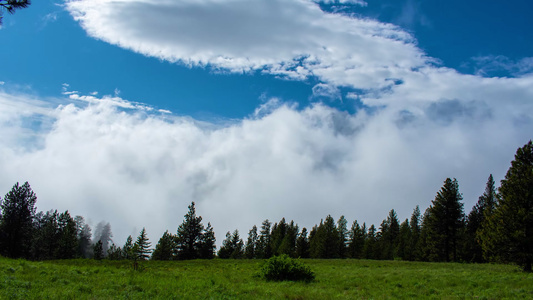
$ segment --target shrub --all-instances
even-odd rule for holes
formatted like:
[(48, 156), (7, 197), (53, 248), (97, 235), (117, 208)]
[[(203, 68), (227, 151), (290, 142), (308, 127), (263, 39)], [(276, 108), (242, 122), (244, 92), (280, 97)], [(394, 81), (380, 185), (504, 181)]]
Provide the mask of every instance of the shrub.
[(275, 281), (306, 281), (308, 282), (314, 280), (315, 276), (309, 267), (300, 262), (299, 260), (291, 258), (288, 255), (284, 254), (280, 256), (272, 257), (265, 262), (261, 269), (261, 274), (265, 279)]

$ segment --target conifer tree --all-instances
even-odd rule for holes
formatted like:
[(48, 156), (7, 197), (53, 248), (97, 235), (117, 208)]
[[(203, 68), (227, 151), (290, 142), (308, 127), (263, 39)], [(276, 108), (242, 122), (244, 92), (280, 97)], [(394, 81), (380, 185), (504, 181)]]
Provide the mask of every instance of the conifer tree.
[(55, 257), (61, 259), (71, 259), (75, 257), (77, 252), (78, 244), (76, 225), (75, 221), (70, 215), (68, 211), (66, 211), (58, 216), (58, 246)]
[(143, 227), (133, 247), (137, 250), (135, 254), (138, 259), (141, 260), (147, 260), (150, 256), (151, 250), (149, 249), (151, 245), (146, 234), (146, 231), (144, 227)]
[(427, 223), (428, 230), (427, 235), (427, 244), (431, 260), (438, 261), (458, 261), (458, 254), (460, 237), (464, 224), (463, 204), (461, 203), (462, 197), (459, 191), (458, 183), (456, 179), (447, 178), (442, 188), (437, 194), (430, 207)]
[(177, 249), (177, 255), (178, 259), (194, 259), (199, 257), (199, 251), (202, 239), (202, 235), (204, 228), (201, 222), (203, 217), (199, 216), (196, 216), (195, 205), (194, 201), (188, 207), (188, 213), (183, 217), (185, 218), (182, 224), (178, 227), (176, 239)]
[(175, 246), (174, 244), (175, 240), (175, 239), (167, 230), (159, 240), (152, 254), (152, 260), (169, 260), (173, 259), (173, 254)]
[(201, 236), (201, 240), (199, 252), (199, 258), (204, 259), (210, 259), (214, 258), (215, 254), (216, 246), (216, 241), (215, 234), (213, 228), (209, 222), (204, 232)]
[(358, 223), (356, 219), (352, 224), (351, 228), (349, 232), (348, 253), (349, 258), (363, 258), (363, 250), (365, 242), (366, 232), (366, 225), (364, 222), (362, 228)]
[(0, 242), (0, 254), (13, 258), (29, 258), (32, 244), (32, 240), (34, 233), (34, 229), (33, 222), (36, 211), (35, 205), (37, 198), (27, 181), (22, 186), (17, 182), (9, 193), (2, 199), (0, 199), (0, 207), (1, 211), (0, 220), (0, 232), (2, 235)]
[(410, 226), (410, 240), (406, 248), (406, 254), (409, 260), (416, 260), (420, 258), (420, 249), (419, 244), (421, 232), (421, 227), (420, 222), (421, 214), (418, 204), (413, 211), (409, 224)]
[(245, 248), (245, 257), (249, 259), (251, 259), (256, 258), (257, 254), (256, 252), (259, 236), (258, 238), (257, 226), (253, 225), (252, 229), (249, 232), (248, 237)]
[(304, 227), (301, 232), (298, 236), (296, 242), (296, 257), (303, 258), (309, 258), (310, 256), (310, 247), (309, 240), (307, 236), (307, 229)]
[(235, 230), (232, 235), (228, 230), (226, 235), (226, 239), (224, 240), (220, 249), (219, 248), (218, 257), (224, 259), (230, 258), (233, 259), (239, 259), (243, 257), (244, 253), (244, 242), (240, 238), (238, 230)]
[(39, 260), (45, 260), (54, 259), (58, 248), (59, 235), (59, 226), (57, 220), (58, 215), (56, 210), (51, 210), (45, 213), (41, 212), (36, 214), (35, 219), (34, 232), (32, 244), (32, 259)]
[(112, 243), (109, 247), (108, 251), (107, 252), (107, 259), (112, 260), (121, 260), (125, 258), (123, 254), (123, 250), (119, 247)]
[(126, 259), (133, 259), (134, 255), (133, 246), (134, 248), (133, 240), (131, 235), (130, 234), (127, 238), (125, 243), (123, 247), (122, 248), (123, 254)]
[(518, 149), (508, 171), (499, 188), (500, 198), (481, 235), (483, 248), (486, 257), (507, 262), (513, 262), (523, 267), (524, 272), (532, 272), (533, 254), (533, 142), (529, 140), (529, 143)]
[(365, 243), (363, 250), (363, 254), (365, 259), (376, 259), (376, 254), (375, 256), (376, 248), (376, 237), (377, 239), (376, 233), (376, 229), (374, 225), (372, 224), (369, 228), (366, 236)]
[(396, 251), (396, 255), (400, 258), (404, 260), (412, 260), (412, 254), (410, 251), (409, 245), (411, 241), (411, 230), (408, 219), (404, 219), (406, 220), (400, 224), (400, 228), (399, 232), (397, 249)]
[(271, 222), (267, 219), (262, 222), (256, 253), (257, 253), (257, 258), (266, 259), (264, 258), (269, 258), (272, 256), (271, 233)]
[(342, 215), (337, 222), (337, 230), (339, 237), (339, 257), (344, 258), (347, 256), (348, 235), (347, 222), (346, 218)]
[(17, 10), (19, 9), (28, 7), (31, 3), (31, 1), (29, 0), (0, 0), (0, 25), (2, 24), (3, 18), (3, 14), (4, 10), (11, 14), (12, 14)]
[(100, 260), (104, 258), (103, 244), (101, 240), (99, 240), (95, 243), (93, 247), (93, 258), (96, 260)]

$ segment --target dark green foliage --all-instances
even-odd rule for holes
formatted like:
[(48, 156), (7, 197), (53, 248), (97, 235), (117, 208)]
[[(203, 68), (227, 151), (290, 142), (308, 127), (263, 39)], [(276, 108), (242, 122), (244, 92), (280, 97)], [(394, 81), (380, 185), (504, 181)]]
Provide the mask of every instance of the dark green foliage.
[(310, 245), (309, 240), (307, 236), (307, 229), (304, 227), (298, 237), (296, 241), (296, 257), (303, 258), (309, 258), (310, 256)]
[(97, 260), (100, 260), (104, 258), (103, 244), (101, 240), (99, 240), (95, 245), (94, 243), (93, 250), (93, 258)]
[(216, 241), (215, 234), (213, 228), (209, 222), (208, 225), (204, 232), (201, 236), (201, 240), (199, 252), (199, 258), (204, 259), (211, 259), (215, 257)]
[(268, 258), (272, 256), (271, 233), (271, 222), (267, 219), (262, 222), (259, 239), (257, 245), (256, 254), (257, 258), (264, 259), (264, 258)]
[(120, 260), (125, 259), (125, 256), (122, 249), (114, 244), (112, 244), (110, 245), (108, 250), (107, 252), (107, 256), (106, 258), (110, 260)]
[(6, 10), (8, 13), (12, 14), (18, 9), (24, 8), (28, 7), (31, 3), (31, 1), (29, 0), (1, 0), (0, 3), (0, 7), (2, 10), (0, 10), (0, 25), (2, 24), (3, 16), (3, 10)]
[(309, 267), (305, 265), (298, 260), (292, 258), (285, 254), (281, 255), (272, 257), (265, 262), (261, 269), (261, 275), (266, 279), (270, 281), (304, 281), (309, 282), (314, 280), (315, 276)]
[(58, 216), (58, 248), (55, 257), (59, 259), (70, 259), (75, 258), (77, 252), (78, 244), (76, 225), (75, 221), (70, 215), (68, 211), (66, 211)]
[(201, 222), (203, 217), (199, 216), (196, 216), (195, 205), (194, 201), (188, 207), (188, 213), (184, 216), (185, 218), (182, 224), (178, 227), (176, 239), (177, 251), (177, 259), (195, 259), (200, 257), (200, 249), (202, 245), (202, 236), (204, 228)]
[(469, 214), (467, 218), (467, 221), (465, 233), (465, 261), (474, 262), (478, 263), (485, 262), (482, 249), (481, 242), (479, 238), (481, 234), (483, 225), (487, 217), (491, 216), (498, 201), (496, 192), (495, 183), (492, 174), (491, 174), (488, 179), (485, 190), (482, 196), (479, 197), (478, 201)]
[(515, 157), (505, 177), (502, 181), (499, 189), (500, 195), (500, 200), (497, 204), (493, 213), (488, 219), (487, 224), (481, 235), (483, 247), (486, 256), (494, 260), (498, 260), (516, 263), (523, 267), (524, 271), (531, 272), (533, 260), (533, 143), (531, 141), (516, 151)]
[(339, 237), (339, 248), (338, 252), (340, 258), (344, 258), (347, 257), (348, 236), (348, 232), (347, 225), (348, 223), (344, 215), (342, 215), (337, 222), (337, 230)]
[(233, 233), (227, 232), (225, 240), (223, 242), (221, 247), (218, 252), (218, 257), (223, 259), (227, 259), (229, 258), (234, 259), (238, 259), (243, 258), (244, 254), (244, 243), (240, 238), (238, 230), (235, 230)]
[(400, 228), (399, 232), (397, 248), (396, 253), (397, 257), (402, 259), (405, 260), (412, 260), (412, 256), (411, 249), (409, 245), (411, 242), (411, 230), (408, 219), (404, 219), (406, 220), (400, 224)]
[(254, 225), (250, 231), (248, 237), (245, 248), (245, 257), (249, 259), (257, 258), (256, 251), (256, 250), (258, 246), (258, 239), (259, 239), (256, 225)]
[(146, 234), (146, 231), (144, 227), (143, 227), (134, 245), (135, 252), (134, 255), (140, 260), (147, 260), (150, 256), (151, 250), (149, 249), (151, 245)]
[(286, 254), (290, 256), (296, 256), (296, 241), (298, 233), (298, 227), (292, 220), (288, 225), (286, 222), (284, 217), (280, 222), (273, 225), (271, 235), (271, 240), (272, 254), (277, 255)]
[(446, 178), (443, 186), (434, 199), (428, 211), (427, 222), (427, 233), (426, 242), (430, 261), (459, 261), (458, 252), (460, 248), (460, 238), (464, 225), (463, 203), (461, 203), (462, 197), (459, 191), (458, 181), (455, 179)]
[(172, 236), (167, 230), (159, 240), (156, 246), (154, 251), (153, 251), (151, 259), (154, 260), (169, 260), (173, 259), (174, 250), (175, 246), (175, 237)]
[(329, 214), (323, 223), (322, 220), (318, 227), (314, 227), (310, 235), (310, 254), (312, 258), (339, 258), (340, 240), (339, 234), (333, 218)]
[(130, 234), (127, 238), (125, 243), (123, 247), (122, 248), (124, 255), (126, 259), (133, 259), (135, 255), (134, 256), (133, 246), (134, 248), (133, 240), (131, 235)]
[(77, 253), (78, 257), (85, 258), (90, 258), (92, 249), (91, 248), (91, 229), (89, 225), (85, 223), (84, 218), (80, 216), (76, 216), (75, 219), (77, 231), (78, 246)]
[(369, 228), (366, 236), (365, 243), (363, 250), (363, 257), (367, 259), (377, 259), (377, 257), (375, 256), (377, 236), (376, 235), (376, 229), (374, 225), (372, 224)]
[(363, 251), (365, 243), (366, 233), (366, 226), (365, 222), (361, 228), (356, 219), (352, 225), (350, 230), (348, 234), (349, 235), (348, 248), (348, 257), (353, 258), (363, 258)]
[(54, 259), (58, 248), (59, 234), (59, 227), (57, 221), (58, 215), (57, 210), (51, 211), (45, 213), (41, 212), (37, 213), (34, 221), (35, 225), (32, 247), (32, 259), (41, 260)]
[(21, 187), (17, 181), (9, 193), (0, 202), (1, 213), (0, 218), (0, 231), (2, 234), (0, 242), (0, 254), (13, 258), (30, 258), (30, 254), (34, 232), (33, 220), (36, 210), (35, 205), (37, 198), (35, 194), (27, 181)]
[(398, 241), (399, 231), (399, 224), (396, 213), (393, 208), (389, 213), (386, 219), (381, 223), (378, 241), (378, 246), (376, 252), (379, 248), (379, 252), (375, 253), (376, 257), (374, 258), (383, 259), (387, 259), (389, 260), (394, 259), (397, 245)]
[(409, 224), (410, 228), (410, 242), (406, 245), (405, 256), (407, 260), (419, 260), (421, 253), (420, 249), (420, 245), (421, 225), (420, 226), (421, 218), (421, 214), (418, 204), (413, 211)]

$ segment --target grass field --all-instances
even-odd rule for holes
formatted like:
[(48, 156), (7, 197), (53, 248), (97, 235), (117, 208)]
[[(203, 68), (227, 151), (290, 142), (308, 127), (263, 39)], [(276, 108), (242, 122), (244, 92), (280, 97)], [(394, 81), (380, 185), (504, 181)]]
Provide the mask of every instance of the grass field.
[(268, 282), (256, 276), (263, 261), (257, 260), (208, 260), (161, 262), (149, 261), (141, 263), (141, 270), (134, 272), (129, 261), (114, 261), (74, 260), (38, 262), (0, 258), (0, 299), (397, 299), (401, 298), (470, 299), (533, 299), (533, 274), (522, 273), (517, 267), (507, 265), (403, 262), (399, 261), (339, 260), (302, 260), (316, 273), (316, 280), (310, 283), (296, 282)]

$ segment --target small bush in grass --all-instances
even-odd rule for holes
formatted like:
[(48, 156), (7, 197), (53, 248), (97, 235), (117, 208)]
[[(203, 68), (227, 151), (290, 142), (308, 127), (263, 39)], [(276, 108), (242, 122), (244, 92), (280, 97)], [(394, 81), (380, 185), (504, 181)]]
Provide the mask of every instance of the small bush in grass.
[(308, 282), (314, 280), (315, 276), (309, 267), (300, 262), (299, 260), (291, 258), (287, 255), (283, 254), (284, 255), (273, 257), (267, 260), (263, 266), (262, 265), (261, 274), (265, 279), (273, 281), (306, 281)]

